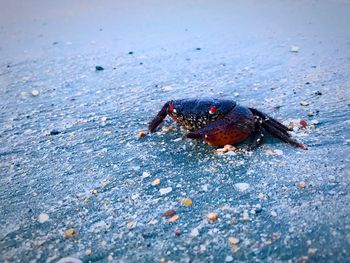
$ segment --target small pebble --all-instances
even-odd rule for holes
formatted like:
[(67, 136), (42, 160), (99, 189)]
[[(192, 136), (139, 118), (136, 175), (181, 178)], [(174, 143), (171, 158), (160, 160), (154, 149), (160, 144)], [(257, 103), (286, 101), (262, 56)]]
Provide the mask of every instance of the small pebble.
[(132, 51), (129, 51), (128, 54), (131, 55), (135, 52)]
[(295, 52), (295, 53), (299, 52), (300, 48), (297, 46), (292, 46), (290, 49), (291, 52)]
[(210, 223), (215, 223), (218, 219), (218, 214), (214, 212), (212, 212), (207, 215), (207, 219), (208, 219)]
[(48, 214), (44, 213), (40, 213), (42, 214), (39, 214), (38, 219), (39, 223), (43, 223), (47, 221), (48, 221), (49, 217)]
[(232, 262), (233, 261), (233, 257), (229, 255), (225, 257), (225, 262)]
[(237, 245), (240, 241), (238, 238), (234, 237), (229, 237), (228, 240), (229, 244), (232, 245)]
[(270, 216), (277, 217), (277, 212), (273, 210), (273, 212), (272, 210), (270, 214), (272, 215)]
[(313, 112), (309, 111), (307, 114), (307, 116), (311, 117), (314, 116)]
[(158, 178), (153, 181), (151, 183), (152, 186), (158, 186), (160, 183), (160, 179)]
[(310, 104), (306, 101), (301, 101), (300, 104), (302, 106), (307, 106)]
[(64, 237), (66, 238), (70, 238), (74, 237), (77, 233), (77, 230), (74, 228), (69, 228), (71, 229), (67, 229), (64, 233)]
[(298, 185), (300, 189), (304, 189), (306, 187), (306, 183), (303, 181), (299, 182), (299, 185)]
[(262, 212), (262, 206), (259, 204), (257, 204), (255, 208), (255, 213), (258, 213)]
[(96, 66), (95, 69), (97, 71), (101, 71), (105, 69), (101, 66)]
[(251, 186), (247, 183), (236, 183), (234, 186), (236, 190), (240, 192), (244, 192), (248, 190), (250, 187)]
[(141, 138), (146, 136), (146, 132), (142, 130), (140, 132), (139, 130), (138, 136)]
[(164, 86), (162, 89), (163, 92), (168, 92), (172, 90), (172, 86), (170, 85), (166, 85), (168, 86)]
[(106, 122), (107, 121), (107, 117), (106, 116), (102, 116), (104, 117), (101, 117), (100, 121), (102, 122)]
[(85, 254), (87, 255), (91, 255), (92, 254), (92, 250), (91, 249), (87, 249), (86, 251), (85, 249)]
[(166, 220), (171, 223), (172, 223), (178, 220), (180, 217), (179, 215), (174, 215)]
[(56, 135), (60, 134), (60, 131), (53, 129), (55, 130), (51, 130), (49, 133), (49, 135)]
[(31, 95), (35, 97), (39, 95), (39, 91), (37, 90), (32, 90)]
[(182, 205), (187, 206), (187, 207), (192, 206), (192, 200), (189, 198), (185, 198), (181, 200)]
[(144, 179), (150, 177), (151, 175), (149, 172), (145, 171), (143, 172), (141, 177)]
[(165, 195), (171, 192), (172, 191), (172, 187), (166, 187), (168, 188), (163, 188), (159, 189), (160, 196), (161, 195)]
[(175, 215), (176, 213), (176, 211), (172, 209), (165, 211), (162, 216), (165, 217), (171, 217)]
[(180, 236), (182, 233), (180, 229), (176, 229), (175, 232), (175, 236)]
[(97, 195), (98, 193), (99, 192), (95, 189), (94, 189), (90, 191), (92, 193), (90, 194)]

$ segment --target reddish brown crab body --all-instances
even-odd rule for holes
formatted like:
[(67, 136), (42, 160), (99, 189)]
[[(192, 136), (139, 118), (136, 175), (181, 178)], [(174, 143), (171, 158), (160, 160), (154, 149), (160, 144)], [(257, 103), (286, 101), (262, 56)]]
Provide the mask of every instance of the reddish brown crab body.
[(164, 118), (168, 115), (176, 122), (190, 131), (187, 135), (188, 138), (197, 139), (201, 139), (205, 141), (210, 145), (215, 146), (223, 146), (227, 144), (238, 144), (254, 134), (254, 140), (251, 149), (257, 146), (261, 143), (265, 133), (268, 132), (274, 136), (284, 141), (297, 147), (305, 148), (305, 146), (290, 138), (287, 127), (263, 113), (255, 109), (237, 105), (235, 101), (207, 98), (205, 99), (187, 99), (167, 101), (154, 119), (149, 123), (149, 129), (152, 133), (160, 125)]

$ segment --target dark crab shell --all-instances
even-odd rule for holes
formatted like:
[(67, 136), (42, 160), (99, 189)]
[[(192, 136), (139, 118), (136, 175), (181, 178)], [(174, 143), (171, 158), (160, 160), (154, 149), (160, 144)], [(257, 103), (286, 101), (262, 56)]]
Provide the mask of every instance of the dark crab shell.
[(168, 115), (172, 117), (175, 121), (189, 130), (199, 129), (212, 122), (216, 120), (220, 119), (224, 117), (236, 106), (236, 102), (231, 100), (219, 99), (208, 98), (196, 99), (190, 99), (185, 99), (175, 100), (169, 101), (168, 111)]
[(287, 127), (281, 123), (262, 112), (256, 109), (239, 105), (235, 102), (230, 100), (210, 98), (203, 98), (199, 99), (189, 99), (171, 100), (165, 103), (157, 115), (153, 118), (149, 124), (149, 131), (154, 132), (168, 114), (178, 123), (190, 131), (187, 135), (188, 138), (195, 139), (201, 139), (213, 146), (223, 146), (227, 144), (237, 144), (243, 141), (252, 135), (253, 141), (250, 150), (260, 145), (265, 134), (268, 133), (277, 138), (296, 147), (307, 149), (306, 146), (292, 138)]

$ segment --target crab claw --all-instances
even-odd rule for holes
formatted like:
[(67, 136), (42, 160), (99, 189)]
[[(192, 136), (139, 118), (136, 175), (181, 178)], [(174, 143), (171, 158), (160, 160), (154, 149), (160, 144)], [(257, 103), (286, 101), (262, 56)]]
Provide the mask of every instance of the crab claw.
[(158, 113), (152, 120), (149, 124), (148, 128), (151, 133), (153, 133), (156, 129), (162, 122), (167, 115), (168, 111), (168, 108), (170, 104), (170, 101), (169, 101), (165, 103), (162, 108)]
[[(236, 128), (232, 126), (219, 126), (223, 123), (212, 123), (214, 124), (192, 132), (187, 135), (188, 138), (195, 139), (202, 139), (212, 146), (223, 146), (229, 144), (236, 144), (246, 139), (250, 134), (250, 132), (245, 132)], [(219, 122), (221, 121), (216, 121)]]
[(186, 137), (193, 139), (202, 139), (212, 146), (223, 146), (229, 144), (236, 144), (246, 139), (252, 132), (254, 128), (254, 119), (252, 114), (248, 115), (245, 115), (245, 117), (239, 117), (239, 122), (237, 116), (243, 116), (237, 114), (237, 110), (238, 111), (244, 110), (237, 107), (228, 114), (225, 118), (217, 120), (209, 124), (202, 128), (189, 133)]

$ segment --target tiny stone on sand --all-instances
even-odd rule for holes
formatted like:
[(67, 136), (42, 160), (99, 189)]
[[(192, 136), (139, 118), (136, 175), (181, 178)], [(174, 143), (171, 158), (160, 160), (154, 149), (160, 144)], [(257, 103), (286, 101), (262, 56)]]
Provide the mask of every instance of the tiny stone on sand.
[(47, 221), (48, 221), (49, 217), (49, 215), (45, 213), (41, 213), (38, 217), (38, 219), (39, 223), (43, 223)]
[(161, 188), (159, 191), (160, 195), (165, 195), (171, 192), (172, 191), (172, 187), (169, 187), (165, 188)]
[(160, 179), (158, 178), (153, 181), (151, 183), (152, 186), (156, 186), (160, 185)]
[(77, 234), (77, 230), (74, 228), (69, 228), (71, 229), (67, 229), (64, 233), (64, 237), (66, 238), (70, 238), (73, 237)]
[(32, 90), (31, 95), (35, 97), (39, 95), (39, 91), (37, 90)]
[(212, 212), (208, 214), (207, 217), (208, 221), (211, 223), (215, 223), (218, 219), (218, 214), (214, 212)]
[(248, 190), (250, 187), (251, 186), (247, 183), (236, 183), (234, 186), (236, 190), (240, 192), (244, 192)]

